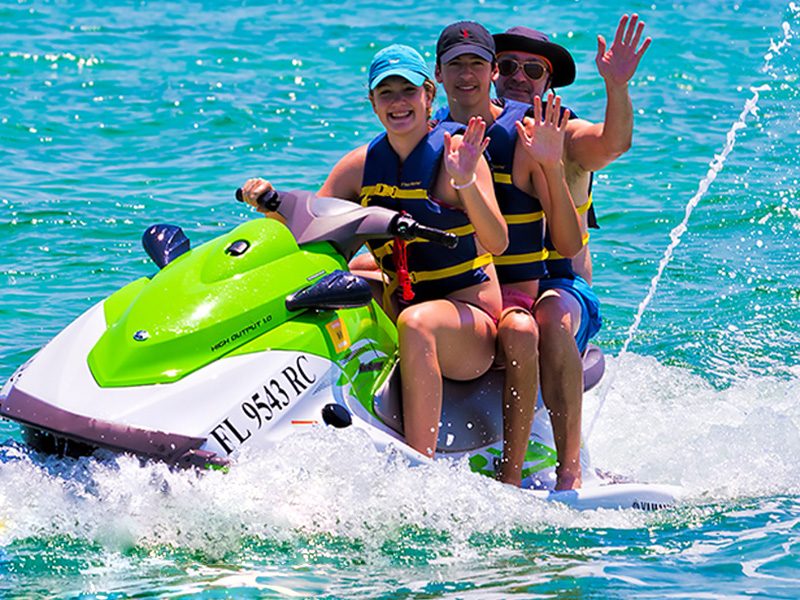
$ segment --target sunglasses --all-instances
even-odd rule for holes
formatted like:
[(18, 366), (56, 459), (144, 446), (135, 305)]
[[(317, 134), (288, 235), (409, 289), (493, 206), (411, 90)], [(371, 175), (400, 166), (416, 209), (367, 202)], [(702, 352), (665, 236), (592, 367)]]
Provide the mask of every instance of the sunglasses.
[(543, 77), (547, 70), (541, 63), (533, 61), (521, 63), (515, 59), (509, 58), (503, 58), (498, 61), (498, 66), (499, 74), (504, 77), (514, 76), (521, 67), (526, 76), (532, 80), (537, 80)]

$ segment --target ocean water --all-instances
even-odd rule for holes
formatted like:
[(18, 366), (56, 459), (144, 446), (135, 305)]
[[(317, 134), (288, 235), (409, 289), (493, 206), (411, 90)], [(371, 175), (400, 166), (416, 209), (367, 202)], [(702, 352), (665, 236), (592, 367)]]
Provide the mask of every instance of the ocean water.
[(797, 598), (800, 585), (800, 263), (798, 66), (800, 4), (782, 1), (631, 2), (478, 0), (432, 3), (383, 2), (150, 1), (19, 0), (0, 2), (0, 375), (2, 381), (76, 316), (123, 284), (152, 270), (139, 245), (140, 233), (154, 221), (179, 223), (195, 243), (207, 240), (255, 215), (233, 200), (233, 191), (252, 175), (268, 176), (278, 187), (317, 189), (338, 157), (380, 132), (366, 98), (366, 67), (376, 50), (395, 41), (416, 46), (432, 64), (437, 34), (448, 22), (469, 17), (496, 31), (520, 24), (537, 27), (571, 50), (578, 65), (578, 81), (562, 91), (565, 103), (589, 120), (603, 120), (604, 88), (593, 64), (597, 33), (611, 39), (622, 11), (639, 13), (653, 42), (630, 86), (637, 119), (633, 149), (597, 176), (594, 193), (601, 229), (592, 234), (596, 289), (603, 303), (604, 327), (596, 340), (609, 357), (606, 378), (585, 400), (584, 424), (595, 466), (646, 481), (682, 485), (688, 494), (682, 505), (660, 512), (572, 510), (561, 505), (533, 503), (521, 493), (446, 462), (425, 469), (390, 463), (353, 432), (316, 431), (291, 439), (272, 454), (244, 453), (230, 473), (178, 473), (131, 459), (70, 461), (38, 458), (21, 447), (18, 426), (0, 421), (0, 598), (481, 598)]

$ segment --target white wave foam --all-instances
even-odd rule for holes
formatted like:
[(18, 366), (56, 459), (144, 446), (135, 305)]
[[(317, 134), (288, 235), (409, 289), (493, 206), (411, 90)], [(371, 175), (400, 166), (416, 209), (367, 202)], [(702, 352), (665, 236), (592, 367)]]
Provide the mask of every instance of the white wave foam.
[(245, 452), (228, 472), (173, 472), (163, 465), (145, 464), (127, 456), (105, 463), (94, 460), (36, 462), (24, 453), (6, 449), (0, 469), (0, 546), (16, 539), (65, 535), (98, 543), (118, 553), (141, 546), (191, 548), (214, 558), (239, 549), (246, 538), (266, 539), (284, 543), (322, 534), (358, 540), (367, 551), (379, 552), (384, 542), (402, 539), (406, 529), (433, 531), (462, 555), (476, 552), (469, 539), (476, 534), (504, 536), (517, 529), (537, 531), (543, 528), (583, 526), (594, 521), (617, 527), (637, 527), (653, 516), (631, 511), (621, 512), (577, 513), (565, 506), (537, 501), (517, 490), (471, 472), (465, 463), (438, 461), (433, 466), (412, 468), (392, 456), (377, 452), (362, 431), (322, 428), (289, 439), (272, 453)]
[[(617, 379), (590, 446), (595, 465), (642, 479), (683, 485), (695, 499), (730, 499), (797, 492), (800, 487), (800, 380), (768, 377), (752, 377), (723, 389), (716, 389), (699, 376), (684, 369), (660, 364), (655, 359), (628, 354), (621, 358), (609, 358), (612, 368), (626, 375)], [(588, 394), (586, 400), (585, 414), (591, 414), (598, 394)]]
[[(506, 536), (516, 530), (538, 531), (577, 527), (637, 528), (664, 517), (632, 511), (577, 512), (557, 504), (536, 501), (514, 489), (470, 472), (466, 464), (438, 461), (433, 466), (411, 468), (396, 457), (376, 451), (362, 431), (319, 428), (286, 440), (272, 453), (245, 451), (228, 472), (175, 472), (160, 464), (144, 464), (128, 456), (102, 462), (95, 459), (42, 461), (13, 446), (0, 447), (0, 546), (14, 539), (63, 535), (98, 543), (117, 553), (141, 546), (190, 548), (213, 558), (238, 549), (246, 539), (265, 539), (285, 544), (322, 534), (354, 539), (377, 555), (385, 542), (402, 539), (406, 529), (435, 531), (464, 558), (477, 551), (469, 539), (475, 535)], [(755, 378), (720, 391), (685, 369), (663, 365), (652, 358), (626, 354), (622, 371), (589, 448), (596, 467), (644, 480), (685, 486), (691, 504), (800, 492), (800, 387), (796, 379)], [(587, 413), (597, 401), (597, 391), (586, 395)]]

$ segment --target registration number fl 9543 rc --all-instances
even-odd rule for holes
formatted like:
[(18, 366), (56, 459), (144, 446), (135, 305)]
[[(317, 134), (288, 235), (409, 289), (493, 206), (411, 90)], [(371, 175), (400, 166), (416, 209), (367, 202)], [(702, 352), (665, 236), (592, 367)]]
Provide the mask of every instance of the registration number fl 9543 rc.
[(293, 363), (283, 368), (279, 374), (265, 382), (240, 404), (239, 408), (212, 429), (209, 435), (229, 454), (237, 447), (252, 437), (254, 433), (269, 425), (270, 422), (286, 409), (317, 380), (317, 375), (311, 370), (308, 358), (300, 355)]

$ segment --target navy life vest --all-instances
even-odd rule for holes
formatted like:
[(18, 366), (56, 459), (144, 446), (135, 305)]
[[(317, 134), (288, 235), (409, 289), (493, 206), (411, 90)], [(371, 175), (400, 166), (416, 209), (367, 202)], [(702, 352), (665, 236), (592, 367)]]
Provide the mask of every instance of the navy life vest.
[(495, 258), (499, 281), (503, 283), (513, 283), (543, 278), (547, 272), (545, 260), (548, 255), (544, 245), (544, 213), (539, 199), (529, 195), (512, 184), (512, 174), (517, 138), (516, 122), (522, 120), (531, 107), (526, 104), (510, 100), (499, 100), (503, 110), (485, 134), (490, 137), (488, 152), (491, 158), (496, 196), (501, 211), (508, 225), (509, 244), (503, 255)]
[[(500, 283), (511, 283), (539, 279), (546, 275), (545, 261), (547, 254), (544, 245), (544, 214), (539, 200), (527, 194), (512, 184), (512, 170), (517, 138), (515, 121), (522, 120), (530, 106), (516, 101), (502, 99), (497, 101), (503, 107), (503, 111), (487, 131), (490, 142), (487, 150), (493, 175), (495, 192), (499, 208), (508, 226), (509, 245), (503, 255), (493, 257)], [(453, 122), (448, 109), (440, 109), (435, 116), (445, 122)]]
[[(453, 123), (441, 123), (435, 127), (415, 148), (401, 165), (397, 154), (388, 142), (385, 132), (378, 136), (369, 144), (364, 169), (360, 199), (363, 206), (374, 205), (405, 212), (424, 225), (441, 229), (456, 234), (459, 238), (458, 245), (453, 249), (419, 239), (409, 242), (405, 245), (408, 273), (414, 295), (413, 303), (445, 297), (455, 291), (484, 282), (489, 279), (483, 267), (493, 262), (490, 253), (479, 254), (474, 235), (475, 231), (465, 211), (437, 201), (431, 197), (431, 191), (441, 166), (444, 144), (444, 132), (457, 133), (464, 127)], [(367, 244), (382, 271), (391, 277), (387, 293), (393, 292), (398, 285), (396, 241), (374, 240)]]

